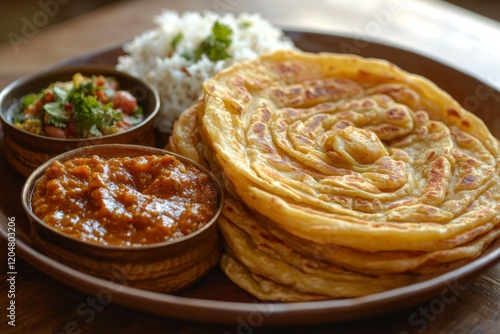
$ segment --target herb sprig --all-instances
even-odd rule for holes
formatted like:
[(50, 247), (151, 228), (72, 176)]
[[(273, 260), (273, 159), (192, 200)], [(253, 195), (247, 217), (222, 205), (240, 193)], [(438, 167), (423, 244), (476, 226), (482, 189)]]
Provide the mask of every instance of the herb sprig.
[(77, 126), (77, 130), (81, 137), (85, 138), (89, 136), (89, 134), (93, 136), (101, 136), (102, 134), (100, 130), (112, 126), (115, 122), (120, 121), (123, 117), (122, 113), (113, 109), (113, 103), (102, 104), (98, 101), (96, 96), (85, 94), (85, 86), (79, 86), (84, 89), (74, 89), (68, 96), (68, 102), (72, 103), (75, 122)]
[(67, 114), (64, 110), (63, 104), (61, 100), (58, 101), (47, 103), (43, 107), (46, 113), (46, 122), (49, 124), (54, 125), (58, 127), (65, 127), (69, 121)]
[(195, 61), (199, 61), (202, 57), (203, 54), (212, 61), (224, 60), (232, 57), (230, 53), (227, 50), (230, 46), (232, 42), (231, 38), (233, 33), (232, 29), (228, 26), (218, 21), (216, 21), (212, 27), (210, 35), (201, 42), (197, 49), (196, 48), (193, 52), (185, 53), (182, 56), (188, 60)]

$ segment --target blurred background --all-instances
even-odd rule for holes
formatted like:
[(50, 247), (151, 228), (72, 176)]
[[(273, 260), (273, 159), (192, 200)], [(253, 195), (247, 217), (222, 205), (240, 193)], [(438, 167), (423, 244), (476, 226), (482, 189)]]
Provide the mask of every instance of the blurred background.
[[(48, 19), (46, 24), (40, 24), (40, 31), (50, 26), (78, 16), (90, 11), (94, 10), (113, 3), (126, 0), (33, 0), (0, 0), (0, 43), (4, 43), (8, 41), (8, 35), (10, 31), (20, 35), (24, 23), (22, 19), (24, 17), (31, 21), (36, 13), (43, 9), (47, 14)], [(43, 15), (37, 18), (43, 20)]]
[[(69, 19), (74, 18), (85, 13), (116, 2), (123, 1), (139, 1), (137, 0), (88, 0), (84, 1), (70, 0), (0, 0), (0, 44), (10, 41), (8, 37), (9, 33), (14, 33), (20, 35), (22, 27), (26, 24), (22, 19), (37, 23), (41, 26), (40, 31), (50, 26)], [(500, 22), (500, 0), (446, 0), (448, 2), (482, 15), (487, 18)], [(48, 15), (35, 17), (42, 7)], [(426, 0), (429, 1), (444, 1), (442, 0)], [(147, 6), (147, 1), (143, 3)]]

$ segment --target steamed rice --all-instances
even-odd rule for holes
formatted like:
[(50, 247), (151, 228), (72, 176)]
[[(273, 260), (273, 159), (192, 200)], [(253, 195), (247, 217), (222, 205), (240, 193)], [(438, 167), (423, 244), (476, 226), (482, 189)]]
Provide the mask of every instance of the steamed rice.
[[(125, 56), (121, 56), (118, 60), (117, 69), (127, 72), (144, 80), (158, 89), (162, 105), (157, 124), (160, 131), (170, 133), (175, 119), (201, 95), (201, 83), (221, 70), (240, 61), (256, 58), (258, 55), (278, 49), (294, 49), (294, 44), (281, 31), (257, 14), (241, 14), (237, 16), (230, 14), (219, 15), (212, 12), (187, 12), (180, 14), (174, 11), (166, 11), (154, 18), (156, 28), (145, 32), (124, 45)], [(232, 57), (226, 59), (213, 62), (204, 55), (196, 62), (190, 61), (181, 55), (194, 51), (205, 38), (211, 34), (212, 25), (217, 21), (228, 26), (232, 29), (232, 42), (227, 50)], [(171, 42), (181, 32), (183, 37), (173, 51)]]

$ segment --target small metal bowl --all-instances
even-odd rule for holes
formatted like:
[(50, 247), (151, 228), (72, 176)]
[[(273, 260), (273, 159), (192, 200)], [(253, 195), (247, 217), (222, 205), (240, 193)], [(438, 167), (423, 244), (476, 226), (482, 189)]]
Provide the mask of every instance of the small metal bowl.
[[(161, 149), (132, 145), (115, 145), (111, 144), (85, 147), (70, 151), (50, 159), (35, 170), (26, 181), (22, 191), (22, 204), (31, 224), (31, 240), (42, 252), (64, 264), (86, 273), (130, 286), (159, 292), (174, 293), (194, 283), (218, 263), (221, 253), (221, 247), (216, 222), (221, 211), (223, 202), (223, 188), (215, 176), (202, 166), (187, 158)], [(103, 158), (140, 156), (145, 155), (170, 155), (187, 164), (192, 164), (207, 175), (217, 190), (217, 212), (211, 220), (195, 232), (181, 238), (163, 242), (143, 245), (139, 247), (111, 246), (83, 241), (62, 232), (47, 224), (33, 213), (31, 199), (36, 185), (44, 176), (47, 169), (55, 160), (64, 161), (78, 157), (97, 155)]]
[[(159, 110), (160, 104), (159, 95), (155, 88), (138, 79), (123, 72), (117, 71), (111, 67), (91, 66), (73, 66), (46, 71), (23, 77), (11, 83), (0, 92), (0, 118), (4, 135), (5, 154), (9, 164), (26, 177), (37, 167), (52, 157), (76, 148), (92, 145), (116, 143), (154, 146), (155, 137), (154, 132), (154, 119)], [(145, 119), (139, 124), (123, 132), (99, 137), (79, 139), (67, 139), (53, 138), (36, 134), (20, 129), (13, 125), (10, 119), (10, 112), (13, 106), (24, 96), (31, 93), (38, 93), (51, 83), (58, 81), (70, 81), (75, 73), (80, 73), (85, 76), (100, 75), (115, 77), (122, 89), (130, 91), (136, 98), (139, 104), (143, 109)]]

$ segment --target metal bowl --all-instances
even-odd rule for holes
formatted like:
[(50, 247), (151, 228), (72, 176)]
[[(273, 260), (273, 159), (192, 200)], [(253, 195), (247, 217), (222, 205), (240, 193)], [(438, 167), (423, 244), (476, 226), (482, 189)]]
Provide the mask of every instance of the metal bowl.
[[(11, 166), (25, 176), (29, 175), (34, 169), (52, 157), (70, 150), (90, 145), (107, 144), (113, 143), (145, 145), (153, 146), (155, 141), (154, 130), (154, 119), (159, 110), (160, 104), (159, 95), (155, 88), (132, 76), (108, 66), (72, 66), (41, 72), (23, 77), (11, 83), (0, 92), (0, 118), (4, 135), (4, 144), (6, 157)], [(38, 93), (50, 84), (56, 81), (70, 81), (73, 75), (78, 72), (85, 76), (97, 75), (112, 76), (118, 81), (120, 88), (131, 92), (136, 98), (139, 104), (143, 109), (145, 119), (139, 124), (125, 131), (119, 133), (98, 137), (79, 139), (66, 139), (54, 138), (36, 134), (20, 129), (13, 125), (10, 119), (11, 108), (24, 96), (31, 93)]]
[[(137, 288), (168, 293), (174, 293), (194, 283), (218, 263), (221, 252), (221, 247), (216, 222), (221, 211), (223, 200), (223, 188), (215, 176), (202, 166), (187, 158), (161, 149), (132, 145), (111, 144), (85, 147), (70, 151), (50, 159), (35, 170), (26, 181), (22, 191), (22, 204), (31, 224), (31, 240), (38, 248), (49, 256), (82, 272)], [(78, 157), (86, 157), (96, 155), (103, 158), (120, 157), (130, 157), (148, 155), (171, 155), (186, 164), (192, 164), (207, 175), (217, 190), (217, 212), (211, 220), (199, 229), (186, 236), (169, 241), (143, 245), (139, 247), (113, 246), (98, 244), (77, 239), (47, 224), (33, 213), (31, 200), (36, 184), (44, 177), (46, 169), (55, 161), (64, 161)]]

